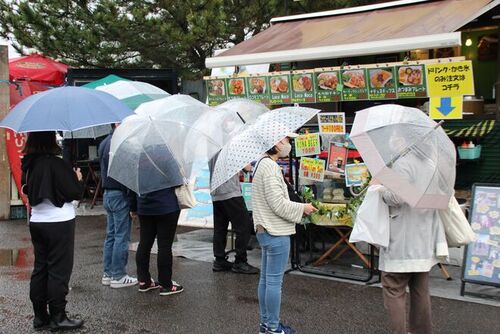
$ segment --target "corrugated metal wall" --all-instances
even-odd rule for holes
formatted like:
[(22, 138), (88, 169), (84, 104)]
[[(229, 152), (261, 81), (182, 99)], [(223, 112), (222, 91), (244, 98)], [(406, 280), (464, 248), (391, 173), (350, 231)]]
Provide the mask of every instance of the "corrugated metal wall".
[[(497, 120), (493, 129), (489, 134), (477, 141), (473, 140), (475, 144), (481, 144), (482, 148), (481, 157), (479, 160), (474, 160), (468, 161), (462, 160), (458, 162), (457, 168), (456, 189), (467, 189), (471, 187), (473, 183), (481, 182), (500, 183), (500, 121)], [(459, 120), (455, 121), (446, 121), (442, 126), (447, 129), (457, 129), (471, 126), (478, 123), (481, 120)], [(455, 144), (460, 144), (464, 140), (454, 140)]]

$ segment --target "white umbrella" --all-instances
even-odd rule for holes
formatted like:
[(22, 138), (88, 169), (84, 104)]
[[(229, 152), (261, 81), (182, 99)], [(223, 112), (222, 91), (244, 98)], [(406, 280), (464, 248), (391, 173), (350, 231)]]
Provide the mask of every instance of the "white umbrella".
[(453, 143), (438, 124), (428, 117), (419, 109), (390, 104), (373, 107), (357, 112), (351, 132), (350, 137), (367, 165), (373, 177), (377, 179), (411, 206), (419, 208), (434, 208), (443, 209), (447, 208), (450, 198), (454, 193), (456, 162), (456, 151)]
[(321, 110), (303, 107), (283, 107), (263, 114), (252, 124), (246, 127), (226, 144), (225, 144), (218, 157), (212, 177), (211, 186), (212, 191), (224, 183), (250, 163), (259, 159), (265, 152), (271, 148), (288, 134), (296, 130), (317, 114)]
[(220, 134), (214, 131), (212, 126), (206, 127), (208, 115), (213, 112), (212, 108), (186, 95), (174, 95), (166, 98), (142, 104), (136, 111), (137, 115), (127, 117), (115, 131), (111, 142), (108, 175), (123, 184), (137, 193), (142, 194), (182, 184), (190, 177), (193, 166), (196, 162), (205, 162), (221, 149)]
[(125, 80), (120, 80), (113, 83), (99, 86), (94, 89), (103, 91), (114, 96), (123, 102), (132, 109), (135, 109), (143, 103), (152, 101), (170, 96), (170, 94), (163, 90), (155, 86), (145, 82)]

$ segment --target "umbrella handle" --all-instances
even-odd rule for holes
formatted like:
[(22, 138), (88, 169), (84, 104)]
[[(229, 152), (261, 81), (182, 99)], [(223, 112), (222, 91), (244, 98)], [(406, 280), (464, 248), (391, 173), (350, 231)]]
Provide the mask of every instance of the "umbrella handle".
[(421, 138), (410, 145), (404, 149), (387, 163), (386, 166), (390, 168), (392, 168), (393, 164), (399, 159), (409, 153), (414, 146), (423, 141), (435, 130), (441, 126), (444, 122), (444, 120), (442, 120), (436, 124), (430, 131)]

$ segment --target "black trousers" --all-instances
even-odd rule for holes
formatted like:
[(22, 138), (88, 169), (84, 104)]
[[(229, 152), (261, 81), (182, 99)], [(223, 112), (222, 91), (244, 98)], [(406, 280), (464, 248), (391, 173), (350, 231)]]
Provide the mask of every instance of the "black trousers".
[(65, 311), (66, 301), (66, 297), (73, 266), (74, 252), (75, 224), (75, 219), (69, 221), (50, 223), (30, 223), (30, 230), (32, 241), (34, 248), (35, 261), (30, 283), (30, 297), (35, 309), (47, 308), (48, 303), (51, 314), (56, 314)]
[(138, 280), (141, 282), (148, 282), (152, 279), (149, 270), (151, 249), (156, 237), (158, 248), (157, 264), (158, 272), (158, 280), (161, 286), (168, 289), (172, 286), (172, 246), (174, 239), (178, 222), (180, 211), (164, 215), (139, 215), (140, 225), (140, 239), (136, 255), (136, 261)]
[(219, 260), (225, 259), (225, 249), (227, 241), (228, 226), (231, 221), (232, 227), (236, 234), (235, 249), (236, 252), (235, 262), (247, 262), (247, 248), (252, 229), (252, 224), (249, 213), (246, 207), (243, 197), (240, 196), (221, 201), (217, 201), (213, 202), (214, 220), (214, 228), (213, 247), (214, 257)]

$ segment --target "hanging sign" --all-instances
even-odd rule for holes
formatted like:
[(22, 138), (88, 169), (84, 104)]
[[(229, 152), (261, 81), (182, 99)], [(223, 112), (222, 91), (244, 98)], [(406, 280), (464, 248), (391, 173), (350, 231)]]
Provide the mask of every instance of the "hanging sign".
[(291, 91), (290, 84), (291, 80), (289, 72), (276, 72), (271, 74), (269, 79), (270, 89), (270, 104), (274, 105), (279, 104), (291, 104)]
[(321, 159), (315, 159), (311, 158), (303, 157), (300, 162), (299, 175), (300, 178), (312, 180), (320, 182), (324, 181), (325, 161)]
[(317, 70), (315, 73), (315, 93), (317, 102), (337, 102), (341, 100), (342, 90), (338, 88), (342, 85), (340, 82), (340, 72), (337, 70)]
[(427, 91), (425, 65), (402, 65), (396, 66), (397, 82), (397, 95), (399, 99), (412, 98), (427, 97)]
[(355, 186), (361, 186), (366, 183), (369, 177), (369, 173), (368, 168), (363, 162), (358, 164), (349, 164), (345, 165), (345, 179), (346, 187)]
[(342, 101), (368, 100), (368, 91), (366, 83), (366, 73), (365, 69), (348, 69), (346, 70), (341, 70), (342, 87)]
[(369, 100), (374, 100), (397, 99), (397, 94), (395, 80), (395, 67), (382, 67), (367, 70), (369, 82)]
[(206, 81), (207, 93), (208, 103), (211, 107), (222, 103), (227, 100), (227, 91), (226, 80), (223, 78), (217, 78), (213, 79), (209, 79)]
[(439, 63), (433, 64), (427, 64), (426, 67), (428, 83), (428, 93), (430, 97), (443, 97), (465, 95), (474, 95), (474, 84), (472, 66), (472, 61), (462, 61), (460, 62)]
[(348, 151), (346, 147), (339, 143), (330, 143), (328, 155), (327, 170), (333, 172), (340, 173), (344, 172), (347, 159), (348, 155)]
[(345, 134), (345, 113), (341, 112), (336, 112), (332, 113), (317, 113), (319, 129), (320, 134)]
[(307, 134), (301, 135), (294, 140), (295, 144), (295, 151), (297, 157), (314, 155), (318, 155), (320, 152), (320, 137), (318, 133)]
[(242, 98), (246, 98), (247, 97), (246, 90), (245, 78), (241, 77), (234, 77), (226, 79), (227, 83), (227, 93), (228, 99)]
[(251, 75), (246, 78), (247, 96), (248, 99), (265, 104), (269, 104), (270, 96), (269, 77), (261, 75)]
[(314, 83), (313, 78), (314, 72), (311, 70), (307, 71), (292, 71), (291, 75), (292, 83), (292, 103), (314, 103), (315, 101)]
[(429, 115), (431, 119), (463, 119), (463, 96), (454, 96), (452, 97), (431, 97), (429, 100)]

